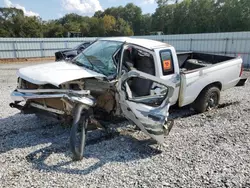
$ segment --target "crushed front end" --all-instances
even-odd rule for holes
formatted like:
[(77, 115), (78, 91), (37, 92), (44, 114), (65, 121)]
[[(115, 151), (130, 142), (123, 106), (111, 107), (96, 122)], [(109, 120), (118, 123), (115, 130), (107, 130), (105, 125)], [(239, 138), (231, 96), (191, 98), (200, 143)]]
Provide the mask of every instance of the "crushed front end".
[[(73, 154), (73, 158), (78, 160), (82, 159), (85, 143), (85, 139), (87, 130), (91, 130), (99, 128), (105, 128), (99, 123), (100, 119), (104, 120), (111, 116), (114, 117), (116, 103), (115, 98), (115, 93), (113, 89), (113, 84), (100, 79), (92, 78), (74, 80), (62, 84), (58, 87), (49, 84), (39, 85), (29, 82), (21, 78), (18, 78), (18, 87), (10, 94), (14, 102), (10, 103), (10, 107), (19, 109), (23, 114), (39, 114), (56, 118), (64, 122), (72, 124), (70, 139), (70, 147)], [(80, 144), (76, 138), (80, 136)]]
[(15, 91), (11, 92), (11, 97), (15, 103), (10, 103), (10, 106), (21, 110), (21, 112), (26, 114), (41, 113), (53, 116), (57, 118), (66, 118), (72, 116), (72, 111), (76, 103), (80, 103), (86, 106), (86, 108), (90, 107), (95, 105), (95, 99), (91, 96), (89, 90), (79, 90), (80, 82), (77, 89), (76, 83), (69, 83), (60, 86), (59, 88), (55, 86), (49, 84), (43, 85), (37, 85), (27, 81), (21, 78), (18, 78), (18, 85)]

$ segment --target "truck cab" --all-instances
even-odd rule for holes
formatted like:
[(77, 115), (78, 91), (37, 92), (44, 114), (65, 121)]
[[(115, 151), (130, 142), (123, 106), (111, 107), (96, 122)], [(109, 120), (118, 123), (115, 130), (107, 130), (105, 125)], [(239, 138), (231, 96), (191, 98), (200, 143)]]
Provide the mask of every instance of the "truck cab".
[[(241, 80), (243, 65), (241, 57), (234, 57), (211, 54), (207, 54), (194, 52), (177, 53), (174, 47), (166, 44), (164, 45), (159, 43), (150, 46), (143, 45), (143, 47), (133, 44), (125, 44), (124, 50), (128, 49), (136, 51), (142, 54), (147, 54), (152, 60), (145, 60), (136, 69), (154, 76), (158, 78), (169, 82), (174, 85), (174, 91), (169, 103), (172, 105), (176, 104), (181, 107), (191, 104), (195, 111), (200, 113), (205, 111), (208, 109), (218, 106), (220, 97), (220, 91), (222, 91), (239, 85), (240, 80), (245, 84), (246, 79)], [(138, 84), (137, 89), (145, 90), (146, 88), (142, 84)], [(204, 97), (208, 92), (209, 94), (205, 100)], [(147, 64), (151, 61), (151, 67)], [(136, 59), (134, 59), (135, 63)]]

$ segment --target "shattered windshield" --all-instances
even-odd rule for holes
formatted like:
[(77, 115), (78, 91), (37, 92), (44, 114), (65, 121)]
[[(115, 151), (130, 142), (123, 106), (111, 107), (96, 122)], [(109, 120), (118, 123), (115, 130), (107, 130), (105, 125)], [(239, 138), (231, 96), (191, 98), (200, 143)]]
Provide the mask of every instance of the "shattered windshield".
[(122, 43), (123, 42), (113, 41), (105, 41), (100, 40), (98, 41), (97, 41), (91, 45), (75, 58), (74, 58), (73, 62), (91, 69), (103, 74), (106, 76), (113, 75), (116, 73), (116, 67), (112, 58), (114, 53), (121, 47)]

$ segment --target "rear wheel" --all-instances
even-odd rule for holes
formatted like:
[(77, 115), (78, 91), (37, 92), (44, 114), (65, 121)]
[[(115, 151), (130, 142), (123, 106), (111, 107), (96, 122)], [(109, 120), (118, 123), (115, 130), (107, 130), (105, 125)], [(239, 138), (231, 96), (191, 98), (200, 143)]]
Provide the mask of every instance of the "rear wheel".
[(210, 110), (218, 107), (220, 98), (220, 89), (218, 87), (212, 86), (210, 87), (208, 87), (202, 91), (198, 97), (195, 101), (192, 106), (195, 111), (199, 113), (202, 113), (208, 110)]

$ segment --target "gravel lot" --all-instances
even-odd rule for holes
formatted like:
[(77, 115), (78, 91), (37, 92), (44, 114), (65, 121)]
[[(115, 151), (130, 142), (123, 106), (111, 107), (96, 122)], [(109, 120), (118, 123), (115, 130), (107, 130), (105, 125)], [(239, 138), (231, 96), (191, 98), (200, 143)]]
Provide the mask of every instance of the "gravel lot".
[(103, 135), (97, 131), (88, 133), (88, 138), (85, 153), (86, 158), (79, 162), (71, 162), (69, 147), (69, 128), (60, 126), (57, 122), (42, 120), (33, 115), (21, 115), (18, 111), (9, 107), (11, 100), (9, 95), (16, 86), (16, 69), (28, 64), (9, 64), (0, 66), (0, 92), (1, 96), (0, 117), (0, 187), (186, 187), (250, 187), (250, 84), (248, 83), (245, 87), (232, 89), (222, 93), (220, 109), (196, 115), (189, 109), (172, 110), (171, 116), (175, 118), (175, 124), (163, 147), (153, 144), (148, 137), (139, 131), (133, 131), (127, 122), (119, 124), (118, 133), (108, 139), (104, 139)]

